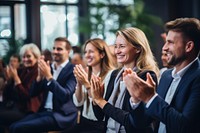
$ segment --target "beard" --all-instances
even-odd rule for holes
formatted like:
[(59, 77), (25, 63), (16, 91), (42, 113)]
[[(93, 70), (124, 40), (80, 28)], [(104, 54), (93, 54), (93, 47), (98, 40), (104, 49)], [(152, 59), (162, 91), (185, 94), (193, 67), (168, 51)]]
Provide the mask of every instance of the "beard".
[(174, 66), (178, 64), (186, 59), (186, 54), (182, 54), (181, 56), (177, 57), (175, 55), (171, 55), (173, 56), (168, 60), (168, 64)]
[(62, 60), (62, 56), (57, 54), (52, 56), (54, 57), (53, 58), (55, 62), (61, 62)]

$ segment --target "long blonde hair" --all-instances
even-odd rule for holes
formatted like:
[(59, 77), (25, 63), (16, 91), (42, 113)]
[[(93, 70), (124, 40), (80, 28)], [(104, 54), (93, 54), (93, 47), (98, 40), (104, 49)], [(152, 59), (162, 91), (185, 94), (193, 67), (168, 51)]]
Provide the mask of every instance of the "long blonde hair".
[(148, 41), (144, 32), (139, 29), (134, 27), (130, 27), (122, 30), (117, 31), (116, 35), (118, 36), (119, 35), (123, 37), (127, 41), (135, 47), (139, 49), (140, 51), (140, 52), (137, 59), (136, 60), (136, 66), (139, 71), (150, 70), (154, 71), (158, 77), (159, 73), (159, 69), (149, 45)]
[[(85, 42), (84, 47), (84, 52), (85, 50), (85, 49), (88, 43), (92, 44), (99, 52), (99, 53), (103, 53), (104, 55), (103, 59), (102, 57), (100, 64), (101, 62), (100, 66), (101, 64), (101, 69), (99, 77), (101, 77), (102, 82), (103, 81), (108, 71), (114, 69), (114, 64), (113, 60), (114, 60), (112, 56), (110, 50), (109, 52), (109, 48), (104, 40), (97, 38), (93, 38), (95, 39), (90, 39)], [(88, 78), (90, 81), (92, 72), (92, 67), (90, 66), (89, 67)]]

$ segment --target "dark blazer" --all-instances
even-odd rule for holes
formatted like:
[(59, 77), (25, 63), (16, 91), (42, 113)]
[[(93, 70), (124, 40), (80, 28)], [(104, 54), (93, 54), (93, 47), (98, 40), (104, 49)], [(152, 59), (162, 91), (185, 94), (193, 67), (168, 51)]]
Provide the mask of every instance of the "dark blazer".
[(73, 73), (73, 69), (74, 65), (72, 65), (69, 61), (69, 64), (68, 62), (64, 68), (63, 68), (58, 77), (57, 80), (52, 80), (50, 84), (48, 85), (47, 86), (48, 81), (45, 79), (40, 82), (36, 82), (32, 85), (30, 94), (33, 96), (39, 95), (42, 93), (44, 97), (43, 100), (40, 110), (44, 110), (44, 106), (46, 102), (48, 92), (51, 91), (53, 94), (53, 115), (58, 125), (62, 128), (70, 127), (70, 126), (75, 124), (76, 122), (77, 114), (77, 110), (75, 106), (72, 101), (72, 96), (75, 91), (76, 81), (76, 80)]
[[(151, 104), (148, 109), (147, 108), (145, 114), (152, 117), (150, 118), (156, 118), (154, 119), (158, 120), (155, 127), (155, 132), (157, 132), (159, 124), (161, 120), (166, 126), (167, 133), (199, 133), (200, 131), (200, 64), (199, 60), (196, 60), (190, 67), (183, 76), (175, 92), (174, 96), (170, 105), (167, 104), (164, 100), (168, 89), (172, 81), (172, 75), (171, 77), (172, 70), (167, 70), (163, 75), (161, 78), (160, 83), (157, 89), (158, 96), (155, 98)], [(135, 119), (135, 122), (141, 121), (139, 120)]]
[[(106, 104), (103, 109), (103, 113), (105, 114), (105, 118), (106, 126), (105, 126), (107, 129), (107, 122), (109, 118), (110, 117), (114, 119), (114, 120), (118, 122), (125, 127), (126, 132), (129, 133), (140, 133), (151, 132), (152, 130), (150, 126), (150, 123), (149, 125), (145, 124), (141, 125), (142, 126), (136, 129), (132, 123), (132, 120), (128, 118), (131, 118), (131, 115), (132, 109), (130, 105), (130, 96), (127, 90), (126, 91), (124, 99), (123, 104), (123, 105), (122, 109), (120, 109), (115, 107), (109, 103)], [(116, 71), (120, 71), (119, 70), (115, 70), (113, 76), (115, 76), (115, 78), (111, 75), (111, 79), (109, 82), (106, 94), (107, 97), (105, 98), (109, 98), (113, 90), (114, 86), (114, 80), (117, 76)], [(153, 78), (155, 82), (157, 82), (157, 78), (154, 72), (150, 71), (143, 71), (145, 72), (141, 72), (139, 75), (142, 79), (146, 80), (146, 73), (149, 72)], [(94, 108), (94, 112), (96, 117), (99, 118), (99, 115), (103, 115), (97, 112), (98, 108), (96, 107), (92, 107)], [(142, 102), (140, 106), (144, 106), (144, 104)]]

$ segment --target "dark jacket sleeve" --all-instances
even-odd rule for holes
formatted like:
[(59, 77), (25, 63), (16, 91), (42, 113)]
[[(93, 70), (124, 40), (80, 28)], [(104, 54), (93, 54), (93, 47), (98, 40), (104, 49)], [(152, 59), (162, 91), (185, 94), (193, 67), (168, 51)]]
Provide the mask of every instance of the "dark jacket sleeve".
[[(114, 82), (117, 75), (119, 71), (119, 69), (117, 69), (113, 71), (110, 78), (107, 88), (107, 91), (105, 97), (105, 99), (107, 102), (109, 98), (112, 93), (112, 91), (114, 87)], [(96, 118), (100, 121), (102, 121), (105, 117), (105, 115), (101, 108), (97, 105), (93, 105), (93, 110)]]
[[(112, 118), (116, 121), (120, 123), (121, 125), (125, 126), (126, 131), (129, 132), (130, 130), (134, 130), (136, 132), (146, 132), (150, 126), (150, 123), (147, 123), (147, 119), (143, 119), (138, 123), (137, 127), (132, 118), (132, 117), (138, 114), (141, 112), (133, 111), (132, 109), (129, 102), (130, 96), (125, 100), (124, 101), (123, 105), (124, 104), (122, 109), (118, 108), (115, 107), (108, 103), (104, 106), (103, 111), (106, 115), (107, 117), (111, 117)], [(156, 83), (157, 83), (157, 78), (154, 72), (150, 71), (146, 71), (138, 75), (143, 79), (146, 80), (146, 73), (149, 72), (153, 78)], [(144, 103), (141, 102), (139, 106), (140, 108), (144, 110)], [(147, 132), (150, 132), (151, 128), (150, 130)], [(141, 114), (145, 114), (143, 113), (141, 113)], [(145, 118), (144, 116), (143, 118)], [(128, 94), (128, 91), (127, 92)]]

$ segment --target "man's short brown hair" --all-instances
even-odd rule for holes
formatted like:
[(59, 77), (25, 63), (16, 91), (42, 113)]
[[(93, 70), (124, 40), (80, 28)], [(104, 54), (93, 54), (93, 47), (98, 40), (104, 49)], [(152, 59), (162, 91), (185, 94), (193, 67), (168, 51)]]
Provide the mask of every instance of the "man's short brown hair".
[(62, 41), (66, 43), (66, 48), (67, 50), (71, 50), (71, 45), (67, 38), (65, 37), (57, 37), (54, 41), (54, 42), (58, 41)]

